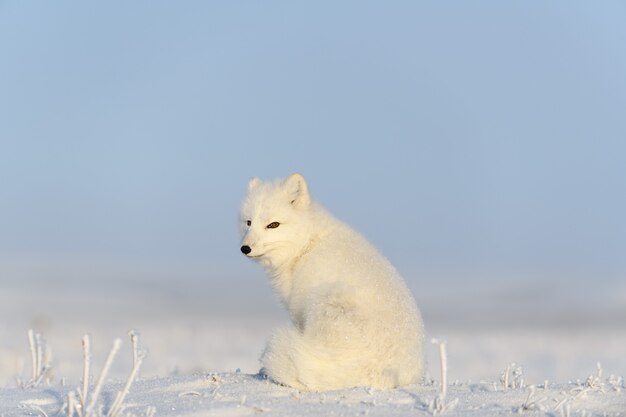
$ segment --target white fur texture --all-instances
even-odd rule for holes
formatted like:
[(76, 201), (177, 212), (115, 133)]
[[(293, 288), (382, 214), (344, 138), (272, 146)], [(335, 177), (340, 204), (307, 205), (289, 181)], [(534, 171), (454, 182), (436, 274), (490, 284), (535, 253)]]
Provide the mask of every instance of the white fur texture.
[(242, 251), (250, 249), (247, 255), (265, 267), (272, 285), (291, 316), (292, 324), (273, 333), (261, 358), (263, 370), (272, 380), (298, 389), (320, 391), (360, 386), (391, 388), (421, 382), (424, 368), (423, 349), (424, 330), (421, 317), (409, 290), (396, 270), (364, 237), (333, 217), (311, 199), (305, 179), (299, 174), (294, 174), (281, 182), (265, 182), (255, 177), (248, 185), (248, 193), (241, 210), (242, 238)]

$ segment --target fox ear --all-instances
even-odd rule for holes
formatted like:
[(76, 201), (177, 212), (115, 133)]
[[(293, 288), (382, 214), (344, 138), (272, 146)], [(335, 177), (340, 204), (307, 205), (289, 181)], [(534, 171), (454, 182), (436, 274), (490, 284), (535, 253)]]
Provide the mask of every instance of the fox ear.
[(297, 208), (303, 208), (307, 207), (310, 203), (310, 197), (307, 184), (303, 176), (298, 173), (294, 173), (287, 178), (284, 182), (284, 187), (286, 190), (290, 200), (289, 200), (292, 205)]
[(248, 184), (248, 191), (251, 191), (257, 187), (262, 181), (257, 177), (255, 177), (251, 179)]

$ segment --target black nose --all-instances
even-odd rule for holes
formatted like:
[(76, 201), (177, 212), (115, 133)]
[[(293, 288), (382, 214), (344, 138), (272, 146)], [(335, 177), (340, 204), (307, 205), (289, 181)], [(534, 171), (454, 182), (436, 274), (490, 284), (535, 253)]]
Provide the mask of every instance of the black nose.
[(249, 246), (245, 245), (240, 248), (242, 253), (246, 255), (247, 255), (251, 252), (251, 248)]

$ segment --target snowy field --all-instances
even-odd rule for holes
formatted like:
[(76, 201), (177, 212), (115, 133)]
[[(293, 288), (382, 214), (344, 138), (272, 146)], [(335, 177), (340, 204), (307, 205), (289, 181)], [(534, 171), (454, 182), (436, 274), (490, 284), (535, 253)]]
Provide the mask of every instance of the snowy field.
[[(397, 2), (69, 1), (0, 1), (0, 417), (425, 416), (481, 416), (626, 417), (626, 90), (626, 1), (565, 1)], [(238, 211), (250, 177), (282, 178), (296, 171), (306, 175), (314, 199), (372, 241), (402, 273), (422, 312), (427, 334), (425, 384), (384, 391), (363, 388), (306, 394), (259, 377), (259, 357), (272, 330), (288, 321), (259, 266), (241, 256)], [(117, 339), (122, 343), (106, 374), (101, 372)], [(446, 343), (446, 372), (441, 372), (440, 346), (431, 339)], [(90, 368), (85, 373), (84, 346), (89, 340)], [(135, 351), (128, 332), (141, 335)]]
[[(287, 320), (280, 308), (262, 308), (242, 299), (238, 305), (198, 308), (191, 302), (175, 305), (164, 294), (128, 291), (125, 295), (102, 290), (80, 293), (47, 291), (43, 293), (14, 289), (4, 292), (0, 312), (5, 319), (0, 328), (0, 416), (67, 416), (68, 393), (73, 392), (77, 398), (83, 370), (83, 352), (81, 342), (84, 334), (90, 334), (92, 353), (91, 368), (92, 390), (114, 340), (121, 337), (123, 344), (111, 367), (94, 410), (94, 415), (107, 415), (133, 367), (133, 355), (127, 331), (134, 328), (141, 334), (139, 349), (148, 351), (138, 378), (132, 385), (118, 415), (139, 416), (246, 416), (343, 415), (400, 416), (437, 414), (432, 405), (441, 390), (440, 358), (438, 345), (428, 343), (428, 372), (426, 385), (387, 391), (373, 391), (361, 388), (323, 393), (301, 393), (289, 388), (278, 386), (258, 376), (258, 357), (272, 328)], [(561, 416), (626, 416), (626, 335), (622, 320), (609, 320), (589, 313), (565, 322), (556, 320), (516, 321), (503, 314), (500, 320), (478, 320), (470, 326), (462, 309), (449, 307), (445, 314), (428, 305), (423, 307), (429, 338), (445, 339), (447, 348), (447, 415), (508, 415), (520, 413)], [(32, 328), (46, 340), (41, 353), (50, 350), (50, 369), (37, 387), (20, 388), (31, 380), (32, 364), (27, 331)], [(258, 298), (272, 300), (268, 290)]]

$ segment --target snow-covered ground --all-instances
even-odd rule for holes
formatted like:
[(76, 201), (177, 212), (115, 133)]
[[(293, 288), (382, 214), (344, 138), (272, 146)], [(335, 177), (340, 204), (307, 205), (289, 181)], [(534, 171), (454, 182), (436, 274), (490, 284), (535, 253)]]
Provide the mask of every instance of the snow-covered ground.
[[(31, 291), (13, 288), (2, 292), (0, 338), (0, 416), (66, 415), (67, 393), (78, 388), (83, 367), (81, 340), (84, 334), (91, 334), (93, 379), (99, 372), (115, 338), (122, 338), (124, 343), (112, 367), (98, 403), (105, 415), (132, 368), (131, 346), (126, 335), (131, 328), (140, 331), (140, 346), (148, 351), (139, 379), (131, 386), (123, 415), (147, 416), (342, 415), (430, 415), (429, 405), (439, 392), (440, 364), (437, 346), (429, 343), (427, 352), (428, 368), (427, 384), (389, 391), (373, 391), (361, 388), (327, 393), (301, 393), (289, 388), (278, 386), (257, 376), (259, 354), (271, 329), (288, 319), (279, 308), (260, 308), (243, 299), (230, 306), (216, 305), (201, 309), (191, 303), (173, 304), (166, 295), (148, 291), (111, 292)], [(458, 400), (450, 415), (506, 415), (525, 412), (541, 415), (595, 415), (626, 416), (626, 390), (622, 376), (626, 375), (626, 333), (622, 322), (588, 314), (585, 321), (574, 317), (565, 322), (552, 319), (522, 322), (501, 316), (501, 320), (467, 320), (471, 312), (469, 306), (446, 307), (447, 314), (432, 314), (432, 308), (426, 305), (425, 314), (428, 336), (446, 341), (448, 356), (448, 403)], [(34, 388), (17, 388), (16, 377), (26, 381), (32, 371), (27, 331), (31, 328), (42, 334), (52, 355), (49, 380)], [(502, 376), (509, 367), (509, 387), (505, 391)], [(271, 297), (269, 291), (260, 298)], [(598, 374), (598, 362), (603, 370)]]
[[(206, 373), (187, 376), (143, 379), (135, 384), (126, 402), (125, 414), (137, 416), (215, 416), (226, 417), (259, 415), (274, 416), (402, 416), (431, 415), (430, 404), (437, 397), (439, 389), (436, 385), (414, 386), (388, 391), (375, 391), (361, 388), (321, 393), (306, 393), (274, 384), (257, 376), (243, 373)], [(496, 416), (526, 413), (532, 415), (625, 416), (626, 399), (623, 381), (599, 382), (583, 380), (579, 383), (548, 383), (547, 388), (542, 385), (535, 388), (509, 388), (505, 392), (497, 382), (458, 383), (448, 388), (446, 403), (454, 405), (444, 414), (462, 416)], [(47, 388), (25, 390), (12, 388), (0, 390), (0, 414), (5, 416), (24, 415), (66, 415), (63, 401), (71, 387)], [(112, 395), (123, 389), (121, 383), (109, 383), (103, 391), (107, 394), (99, 404), (105, 413), (110, 406)]]

